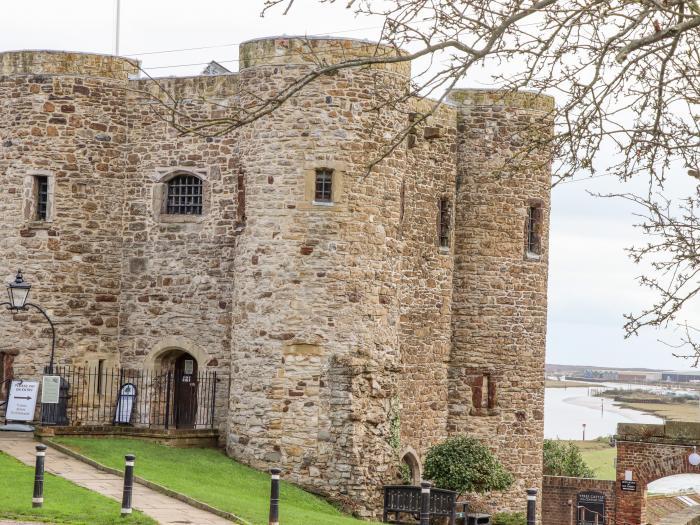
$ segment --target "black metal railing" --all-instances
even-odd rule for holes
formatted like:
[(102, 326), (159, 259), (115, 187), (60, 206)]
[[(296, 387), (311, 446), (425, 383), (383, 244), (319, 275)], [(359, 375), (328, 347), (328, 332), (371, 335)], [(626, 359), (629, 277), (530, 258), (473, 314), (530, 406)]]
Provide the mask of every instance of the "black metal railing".
[[(421, 508), (421, 486), (392, 485), (384, 487), (384, 508), (383, 519), (384, 523), (391, 523), (397, 525), (408, 525), (417, 523)], [(430, 517), (447, 518), (449, 525), (454, 525), (456, 518), (456, 505), (457, 493), (452, 491), (432, 488), (430, 492)], [(412, 521), (402, 521), (408, 519)]]
[(58, 403), (42, 405), (42, 421), (58, 425), (78, 426), (131, 425), (137, 427), (172, 429), (203, 429), (214, 428), (217, 391), (221, 379), (214, 371), (200, 371), (189, 374), (182, 370), (158, 370), (118, 368), (56, 366), (52, 375), (61, 377)]

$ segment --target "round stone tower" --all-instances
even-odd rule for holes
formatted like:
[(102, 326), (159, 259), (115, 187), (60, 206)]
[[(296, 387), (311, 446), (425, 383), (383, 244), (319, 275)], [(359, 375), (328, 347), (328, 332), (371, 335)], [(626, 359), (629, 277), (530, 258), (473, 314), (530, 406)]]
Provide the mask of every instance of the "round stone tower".
[[(0, 53), (0, 173), (4, 177), (0, 193), (0, 276), (6, 280), (20, 267), (33, 286), (32, 300), (46, 308), (57, 325), (58, 341), (56, 355), (58, 363), (79, 362), (88, 355), (113, 355), (116, 350), (118, 308), (117, 303), (121, 268), (120, 249), (123, 180), (122, 149), (126, 139), (126, 85), (129, 74), (137, 72), (136, 64), (130, 60), (100, 55), (41, 51)], [(50, 345), (48, 326), (42, 318), (23, 313), (13, 316), (17, 323), (8, 323), (9, 315), (0, 325), (0, 351), (11, 356), (16, 375), (28, 376), (39, 371), (48, 363)]]
[[(409, 78), (410, 64), (345, 69), (324, 75), (299, 90), (275, 112), (254, 122), (240, 132), (241, 163), (244, 173), (247, 222), (237, 248), (232, 365), (233, 371), (228, 452), (259, 467), (277, 465), (286, 470), (286, 477), (346, 502), (362, 516), (379, 507), (380, 488), (394, 455), (389, 442), (392, 402), (396, 395), (396, 370), (398, 359), (400, 240), (398, 235), (403, 151), (395, 151), (368, 175), (367, 167), (393, 135), (406, 125), (408, 111), (401, 108), (374, 110), (383, 96), (394, 97), (405, 91)], [(241, 104), (248, 109), (308, 76), (318, 64), (331, 64), (354, 58), (396, 53), (376, 44), (354, 40), (285, 37), (251, 41), (241, 45)]]
[(544, 374), (547, 300), (548, 226), (550, 202), (551, 154), (548, 147), (532, 147), (545, 142), (552, 135), (554, 102), (552, 98), (525, 92), (512, 93), (478, 90), (456, 90), (449, 96), (458, 108), (458, 141), (452, 337), (448, 431), (452, 434), (468, 434), (485, 440), (518, 481), (507, 494), (494, 494), (489, 503), (500, 510), (524, 510), (526, 488), (541, 486), (542, 465)]

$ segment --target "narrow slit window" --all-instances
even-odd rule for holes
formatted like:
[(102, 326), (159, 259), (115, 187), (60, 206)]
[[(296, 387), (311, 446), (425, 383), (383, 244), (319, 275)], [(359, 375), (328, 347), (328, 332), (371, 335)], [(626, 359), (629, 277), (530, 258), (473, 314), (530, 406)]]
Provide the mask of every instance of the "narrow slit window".
[(329, 169), (316, 169), (315, 186), (315, 193), (314, 200), (317, 202), (332, 202), (332, 192), (333, 170)]
[(450, 201), (446, 198), (441, 198), (439, 202), (439, 217), (438, 224), (439, 246), (443, 248), (449, 248), (450, 244)]
[(48, 203), (49, 185), (47, 176), (35, 176), (36, 196), (36, 221), (47, 221)]
[(542, 221), (542, 209), (541, 205), (529, 205), (528, 210), (526, 228), (526, 248), (527, 254), (537, 256), (541, 255), (542, 247), (541, 239)]
[(203, 208), (203, 183), (201, 179), (193, 175), (187, 175), (183, 174), (175, 177), (168, 182), (167, 207), (167, 214), (180, 215), (201, 215)]
[(105, 369), (104, 371), (105, 360), (103, 359), (98, 360), (97, 373), (97, 395), (104, 395), (104, 375)]

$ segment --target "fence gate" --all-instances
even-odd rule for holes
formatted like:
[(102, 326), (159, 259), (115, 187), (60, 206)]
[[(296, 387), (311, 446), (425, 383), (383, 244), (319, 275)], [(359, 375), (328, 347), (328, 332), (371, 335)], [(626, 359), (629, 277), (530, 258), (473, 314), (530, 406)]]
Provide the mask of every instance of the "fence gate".
[(165, 370), (141, 370), (121, 368), (54, 367), (54, 375), (62, 377), (59, 405), (42, 405), (42, 420), (68, 426), (129, 424), (137, 427), (199, 429), (213, 428), (217, 393), (217, 387), (222, 381), (216, 372), (209, 371), (201, 372), (184, 361), (173, 369)]

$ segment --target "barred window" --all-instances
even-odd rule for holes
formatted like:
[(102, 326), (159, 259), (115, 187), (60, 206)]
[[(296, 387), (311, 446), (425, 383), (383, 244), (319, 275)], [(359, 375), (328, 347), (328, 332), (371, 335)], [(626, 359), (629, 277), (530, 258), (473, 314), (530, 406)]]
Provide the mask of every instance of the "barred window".
[(527, 255), (533, 255), (537, 256), (541, 255), (542, 248), (541, 243), (542, 217), (543, 218), (542, 206), (539, 204), (529, 205), (528, 210), (526, 226), (526, 249)]
[(324, 168), (316, 170), (315, 185), (315, 195), (314, 200), (317, 202), (332, 202), (332, 188), (333, 170)]
[(168, 182), (167, 205), (167, 214), (192, 215), (201, 215), (203, 208), (203, 183), (201, 179), (193, 175), (182, 174), (175, 177)]
[(49, 190), (48, 188), (49, 184), (47, 176), (35, 176), (36, 198), (36, 221), (47, 221), (48, 199)]
[(441, 198), (439, 202), (438, 235), (439, 235), (439, 246), (443, 248), (449, 248), (450, 244), (450, 201), (446, 198)]

